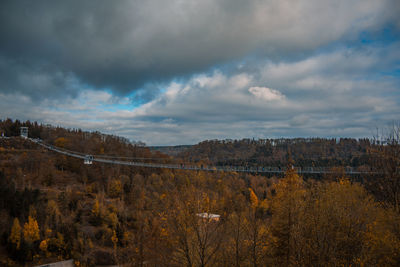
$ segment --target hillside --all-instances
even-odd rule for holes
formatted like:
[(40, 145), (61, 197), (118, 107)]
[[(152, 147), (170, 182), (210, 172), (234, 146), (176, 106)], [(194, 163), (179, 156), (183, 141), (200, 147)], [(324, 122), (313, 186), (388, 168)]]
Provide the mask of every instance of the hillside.
[(148, 148), (152, 151), (158, 151), (165, 154), (172, 156), (176, 156), (192, 147), (192, 145), (179, 145), (175, 146), (151, 146)]
[[(245, 266), (269, 266), (388, 265), (399, 265), (400, 229), (399, 188), (393, 186), (395, 181), (399, 181), (398, 172), (390, 172), (390, 168), (381, 165), (382, 171), (372, 191), (368, 180), (361, 184), (339, 175), (318, 181), (312, 179), (304, 180), (291, 169), (282, 178), (227, 172), (210, 172), (143, 168), (97, 163), (86, 165), (81, 160), (54, 153), (18, 136), (20, 126), (28, 126), (32, 137), (39, 138), (57, 147), (84, 153), (142, 158), (157, 158), (169, 163), (173, 158), (119, 137), (42, 125), (35, 123), (6, 120), (0, 122), (0, 128), (10, 138), (0, 138), (0, 231), (1, 237), (0, 264), (4, 266), (28, 266), (72, 258), (77, 266), (89, 266), (119, 264), (130, 266)], [(212, 160), (218, 161), (220, 157), (218, 150), (210, 152), (210, 147), (219, 147), (207, 141), (205, 144), (191, 147), (182, 153), (190, 153), (190, 160), (200, 159), (207, 153)], [(375, 163), (398, 163), (398, 154), (391, 154), (399, 145), (380, 147)], [(243, 141), (236, 151), (231, 151), (231, 156), (250, 158), (258, 148), (248, 143), (247, 155)], [(355, 155), (365, 153), (359, 142), (345, 155)], [(341, 144), (347, 148), (351, 142)]]
[(355, 167), (367, 166), (371, 164), (371, 159), (369, 151), (376, 146), (367, 139), (358, 139), (345, 138), (337, 139), (309, 138), (297, 138), (293, 139), (267, 139), (253, 140), (249, 139), (235, 140), (208, 140), (189, 147), (176, 156), (193, 162), (204, 161), (214, 165), (274, 166), (287, 166), (289, 157), (295, 166), (342, 167), (348, 166)]

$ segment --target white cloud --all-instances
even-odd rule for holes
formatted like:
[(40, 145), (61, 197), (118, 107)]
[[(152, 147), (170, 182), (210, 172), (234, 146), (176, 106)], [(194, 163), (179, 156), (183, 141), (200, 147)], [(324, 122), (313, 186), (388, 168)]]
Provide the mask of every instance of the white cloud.
[[(152, 145), (192, 144), (205, 139), (223, 138), (264, 137), (333, 136), (369, 136), (372, 127), (384, 125), (392, 120), (396, 120), (400, 111), (398, 100), (398, 77), (377, 74), (371, 66), (379, 66), (380, 71), (391, 70), (391, 59), (396, 56), (398, 46), (386, 47), (385, 53), (375, 49), (373, 54), (367, 50), (360, 51), (347, 48), (316, 55), (290, 62), (268, 62), (251, 67), (244, 65), (236, 72), (223, 72), (222, 70), (196, 75), (182, 82), (171, 82), (164, 87), (164, 92), (151, 101), (141, 106), (127, 110), (129, 100), (125, 97), (118, 97), (108, 92), (99, 92), (87, 89), (82, 91), (77, 98), (67, 98), (62, 101), (47, 99), (37, 106), (30, 98), (17, 93), (0, 93), (1, 116), (14, 118), (36, 120), (61, 126), (102, 131), (127, 137), (134, 140), (140, 140)], [(344, 67), (353, 63), (350, 71)], [(126, 107), (122, 110), (114, 107), (121, 105)], [(269, 87), (258, 86), (261, 84)]]
[(282, 93), (274, 89), (272, 89), (265, 87), (250, 87), (248, 90), (251, 94), (255, 96), (256, 98), (268, 101), (279, 100), (283, 100), (285, 97)]

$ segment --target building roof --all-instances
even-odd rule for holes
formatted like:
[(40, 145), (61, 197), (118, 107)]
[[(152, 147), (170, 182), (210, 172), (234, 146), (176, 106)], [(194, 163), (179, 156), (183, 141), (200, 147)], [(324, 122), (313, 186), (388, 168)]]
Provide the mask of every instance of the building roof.
[(218, 218), (219, 220), (220, 216), (220, 215), (217, 214), (207, 213), (197, 213), (196, 215), (202, 218), (209, 219), (216, 219)]

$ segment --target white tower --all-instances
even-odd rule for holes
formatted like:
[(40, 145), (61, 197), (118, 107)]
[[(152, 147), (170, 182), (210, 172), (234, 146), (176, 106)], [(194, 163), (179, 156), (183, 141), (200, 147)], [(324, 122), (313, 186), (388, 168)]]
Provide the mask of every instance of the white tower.
[(20, 127), (20, 136), (24, 138), (28, 138), (28, 127)]

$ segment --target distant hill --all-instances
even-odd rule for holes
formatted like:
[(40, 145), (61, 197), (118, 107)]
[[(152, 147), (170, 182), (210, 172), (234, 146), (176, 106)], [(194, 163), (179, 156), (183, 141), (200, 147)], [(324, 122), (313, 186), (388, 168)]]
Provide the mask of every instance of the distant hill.
[(149, 146), (148, 148), (152, 151), (158, 151), (165, 154), (172, 156), (175, 156), (191, 148), (194, 145), (179, 145), (175, 146)]
[[(367, 266), (400, 266), (398, 255), (400, 241), (398, 233), (400, 188), (399, 170), (399, 141), (380, 147), (366, 139), (324, 139), (210, 140), (194, 145), (146, 147), (123, 138), (99, 133), (10, 120), (0, 121), (0, 155), (0, 266), (34, 266), (73, 258), (75, 266), (121, 265), (126, 266), (201, 266), (206, 256), (210, 260), (208, 266), (288, 266), (282, 260), (285, 251), (296, 251), (293, 261), (302, 266), (349, 266), (355, 263)], [(126, 166), (97, 162), (86, 164), (83, 160), (50, 151), (19, 135), (20, 126), (29, 127), (29, 135), (61, 149), (110, 158), (132, 159), (165, 164), (190, 161), (202, 163), (247, 165), (254, 164), (282, 164), (290, 158), (297, 164), (330, 164), (344, 167), (348, 165), (360, 166), (367, 163), (374, 153), (379, 176), (363, 177), (363, 183), (346, 179), (339, 172), (303, 179), (292, 168), (283, 175), (264, 176), (259, 174), (228, 171), (213, 172)], [(315, 260), (308, 257), (316, 252), (314, 244), (323, 247), (333, 247), (332, 251), (323, 249)], [(293, 229), (293, 242), (287, 242), (287, 229)], [(205, 252), (202, 260), (198, 251)], [(165, 153), (178, 155), (173, 158)], [(240, 243), (240, 250), (233, 249)]]
[(181, 150), (176, 156), (186, 161), (197, 162), (201, 161), (208, 164), (219, 165), (237, 165), (241, 166), (245, 165), (250, 166), (258, 165), (269, 166), (286, 166), (289, 159), (293, 160), (296, 166), (317, 166), (324, 167), (347, 166), (358, 167), (368, 165), (370, 160), (368, 151), (375, 145), (367, 138), (362, 139), (344, 138), (337, 139), (315, 138), (282, 138), (280, 139), (262, 139), (256, 140), (252, 139), (232, 140), (207, 140)]

